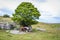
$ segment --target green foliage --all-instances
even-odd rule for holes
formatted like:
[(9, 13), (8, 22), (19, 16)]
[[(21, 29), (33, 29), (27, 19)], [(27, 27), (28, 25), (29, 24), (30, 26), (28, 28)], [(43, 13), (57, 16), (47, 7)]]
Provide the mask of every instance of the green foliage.
[(40, 14), (38, 10), (36, 9), (38, 8), (33, 7), (35, 6), (31, 4), (33, 3), (26, 2), (22, 2), (16, 9), (15, 11), (15, 15), (14, 13), (13, 16), (12, 20), (21, 25), (29, 25), (36, 24), (37, 23), (36, 19), (39, 19)]
[(3, 17), (5, 18), (9, 17), (7, 18), (11, 17), (7, 14), (4, 14)]

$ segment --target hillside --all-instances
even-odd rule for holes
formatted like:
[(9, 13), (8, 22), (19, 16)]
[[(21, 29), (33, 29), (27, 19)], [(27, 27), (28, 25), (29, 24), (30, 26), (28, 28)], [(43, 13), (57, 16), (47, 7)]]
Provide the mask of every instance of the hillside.
[(1, 16), (0, 17), (0, 22), (14, 22), (10, 19), (12, 18), (5, 18)]
[[(48, 31), (54, 32), (55, 31), (56, 32), (57, 30), (60, 31), (59, 27), (60, 28), (60, 24), (45, 24), (45, 23), (39, 23), (35, 25), (32, 25), (33, 26), (33, 28), (43, 28), (43, 29), (46, 29)], [(52, 31), (53, 29), (54, 31)], [(58, 29), (59, 29), (59, 30)]]
[[(9, 33), (5, 32), (4, 30), (0, 30), (0, 40), (60, 40), (60, 31), (59, 27), (60, 29), (60, 24), (49, 24), (41, 23), (37, 23), (39, 24), (32, 25), (33, 29), (33, 32), (32, 32), (25, 34), (14, 34), (16, 35)], [(35, 29), (39, 27), (40, 28), (46, 29), (46, 32), (38, 31)]]

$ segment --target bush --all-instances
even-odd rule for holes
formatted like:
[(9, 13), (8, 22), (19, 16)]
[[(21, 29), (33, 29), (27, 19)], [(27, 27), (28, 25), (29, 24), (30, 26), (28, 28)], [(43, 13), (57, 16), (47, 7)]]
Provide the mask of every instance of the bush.
[(7, 18), (8, 16), (8, 18), (11, 17), (7, 14), (6, 14), (2, 16)]
[(0, 29), (1, 30), (2, 30), (1, 26)]

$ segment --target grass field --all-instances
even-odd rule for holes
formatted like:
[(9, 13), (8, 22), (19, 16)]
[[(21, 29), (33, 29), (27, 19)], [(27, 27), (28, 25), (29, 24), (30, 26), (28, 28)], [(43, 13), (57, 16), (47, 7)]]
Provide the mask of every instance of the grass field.
[[(0, 40), (60, 40), (60, 31), (59, 27), (60, 29), (60, 24), (47, 24), (43, 23), (39, 23), (35, 25), (32, 25), (34, 31), (26, 34), (13, 34), (7, 33), (3, 30), (0, 30)], [(37, 27), (46, 29), (46, 32), (38, 31), (36, 29)]]

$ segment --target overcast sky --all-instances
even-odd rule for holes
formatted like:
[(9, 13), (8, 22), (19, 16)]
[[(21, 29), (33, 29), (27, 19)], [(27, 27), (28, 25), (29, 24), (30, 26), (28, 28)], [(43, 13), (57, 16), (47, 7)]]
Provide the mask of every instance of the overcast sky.
[(39, 20), (40, 22), (53, 23), (60, 23), (60, 0), (0, 0), (0, 15), (6, 14), (13, 15), (11, 14), (15, 12), (14, 11), (18, 5), (22, 2), (31, 2), (37, 9), (38, 7), (39, 12), (40, 10), (41, 15)]

